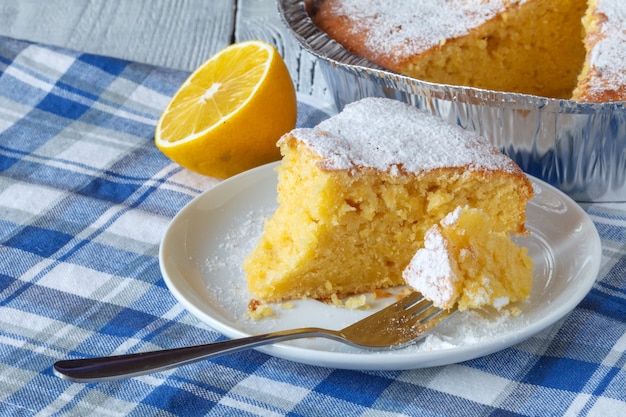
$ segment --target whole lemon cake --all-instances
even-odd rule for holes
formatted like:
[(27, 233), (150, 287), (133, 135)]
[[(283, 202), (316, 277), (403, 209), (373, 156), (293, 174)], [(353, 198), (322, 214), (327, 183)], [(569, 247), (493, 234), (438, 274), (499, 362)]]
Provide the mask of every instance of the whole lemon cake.
[(481, 209), (465, 207), (458, 207), (455, 211), (449, 214), (438, 224), (432, 226), (425, 234), (424, 247), (418, 250), (403, 273), (404, 280), (440, 308), (449, 309), (458, 304), (458, 310), (491, 306), (499, 310), (515, 302), (526, 300), (532, 288), (533, 276), (533, 263), (526, 248), (517, 245), (506, 232), (492, 232), (489, 216)]
[(281, 138), (279, 144), (283, 158), (278, 168), (278, 208), (266, 222), (262, 236), (243, 264), (249, 290), (256, 299), (267, 302), (301, 298), (330, 299), (334, 294), (342, 296), (404, 284), (402, 273), (417, 250), (422, 247), (425, 232), (459, 206), (479, 207), (488, 215), (494, 232), (525, 233), (526, 204), (533, 194), (532, 185), (517, 165), (482, 137), (398, 101), (380, 98), (367, 98), (346, 106), (342, 112), (309, 129), (296, 129)]
[[(573, 95), (586, 62), (592, 57), (601, 54), (600, 62), (622, 73), (625, 67), (622, 59), (610, 62), (606, 53), (621, 55), (626, 45), (623, 38), (623, 0), (589, 0), (589, 6), (585, 0), (380, 0), (320, 0), (312, 11), (312, 17), (315, 24), (351, 52), (389, 69), (419, 79), (431, 82), (558, 98), (597, 101), (584, 95)], [(614, 39), (606, 42), (604, 52), (592, 52), (597, 38)], [(626, 94), (609, 95), (602, 99), (626, 100)], [(621, 29), (621, 34), (603, 29), (609, 25)], [(623, 77), (611, 81), (623, 86), (626, 82)], [(586, 12), (589, 24), (583, 25), (582, 19)]]

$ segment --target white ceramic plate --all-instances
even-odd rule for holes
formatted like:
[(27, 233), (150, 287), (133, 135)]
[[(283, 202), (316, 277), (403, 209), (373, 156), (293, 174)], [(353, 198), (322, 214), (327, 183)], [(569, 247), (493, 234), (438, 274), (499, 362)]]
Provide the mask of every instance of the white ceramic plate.
[[(528, 302), (518, 305), (522, 312), (516, 317), (474, 312), (458, 313), (417, 344), (398, 350), (371, 351), (320, 338), (301, 339), (257, 348), (271, 355), (303, 363), (344, 369), (393, 370), (427, 367), (455, 363), (485, 355), (519, 343), (552, 325), (572, 310), (590, 290), (598, 274), (601, 257), (600, 239), (592, 222), (583, 210), (567, 196), (544, 182), (531, 178), (537, 194), (529, 204), (527, 226), (531, 233), (519, 241), (527, 247), (535, 263), (534, 288)], [(289, 328), (314, 326), (339, 329), (390, 303), (390, 298), (372, 301), (370, 310), (348, 310), (312, 300), (295, 301), (292, 309), (281, 309), (279, 305), (273, 306), (278, 317), (256, 321), (246, 318), (247, 306), (250, 299), (241, 265), (243, 258), (250, 252), (262, 230), (263, 219), (271, 215), (276, 206), (276, 163), (251, 170), (223, 182), (194, 199), (174, 218), (164, 236), (160, 251), (160, 266), (165, 281), (171, 292), (193, 315), (228, 337), (235, 338)]]

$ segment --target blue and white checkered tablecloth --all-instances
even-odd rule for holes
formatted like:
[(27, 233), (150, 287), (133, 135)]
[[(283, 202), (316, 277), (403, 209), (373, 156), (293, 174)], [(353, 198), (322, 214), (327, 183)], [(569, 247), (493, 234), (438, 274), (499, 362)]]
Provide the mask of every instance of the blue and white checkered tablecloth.
[[(626, 204), (585, 204), (602, 237), (603, 257), (599, 279), (584, 301), (559, 324), (516, 346), (479, 359), (453, 365), (418, 370), (365, 372), (333, 369), (298, 364), (253, 351), (237, 353), (159, 373), (116, 382), (77, 385), (52, 374), (52, 363), (63, 358), (95, 356), (190, 345), (224, 338), (188, 313), (169, 293), (159, 272), (158, 250), (161, 237), (173, 215), (196, 196), (218, 182), (189, 172), (168, 160), (153, 145), (153, 132), (158, 116), (187, 74), (180, 72), (0, 37), (0, 415), (131, 416), (169, 415), (376, 416), (571, 415), (626, 416)], [(299, 112), (299, 126), (315, 125), (325, 114), (303, 103)]]

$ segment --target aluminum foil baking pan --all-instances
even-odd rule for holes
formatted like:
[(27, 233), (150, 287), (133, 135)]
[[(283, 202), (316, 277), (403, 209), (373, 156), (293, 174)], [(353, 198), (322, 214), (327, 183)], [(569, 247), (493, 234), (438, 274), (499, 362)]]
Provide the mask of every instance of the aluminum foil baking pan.
[(277, 0), (280, 15), (304, 49), (319, 58), (320, 68), (338, 109), (350, 102), (369, 96), (380, 96), (402, 100), (484, 136), (519, 164), (524, 171), (557, 187), (577, 201), (598, 202), (626, 202), (626, 102), (604, 103), (580, 103), (573, 101), (424, 82), (385, 69), (349, 52), (313, 24), (309, 14), (316, 0)]

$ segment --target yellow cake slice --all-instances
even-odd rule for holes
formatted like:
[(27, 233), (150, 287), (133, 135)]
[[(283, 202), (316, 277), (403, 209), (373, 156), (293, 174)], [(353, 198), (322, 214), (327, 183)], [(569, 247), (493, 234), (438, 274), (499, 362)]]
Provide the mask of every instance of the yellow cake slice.
[(328, 299), (334, 294), (342, 296), (404, 284), (402, 272), (418, 249), (422, 247), (425, 232), (459, 206), (479, 207), (489, 216), (493, 231), (525, 233), (526, 204), (533, 194), (532, 185), (517, 165), (483, 138), (401, 102), (382, 98), (367, 98), (349, 105), (341, 112), (311, 129), (296, 129), (282, 137), (279, 143), (283, 158), (278, 168), (278, 208), (267, 221), (258, 243), (243, 263), (249, 290), (256, 299), (266, 302), (303, 298)]
[(420, 292), (438, 307), (448, 309), (458, 303), (459, 310), (489, 306), (494, 307), (499, 310), (515, 302), (526, 300), (532, 288), (533, 276), (533, 263), (526, 248), (518, 246), (507, 233), (492, 231), (489, 217), (482, 209), (459, 207), (437, 225), (433, 225), (425, 234), (424, 247), (418, 250), (404, 271), (403, 276), (408, 285)]

